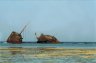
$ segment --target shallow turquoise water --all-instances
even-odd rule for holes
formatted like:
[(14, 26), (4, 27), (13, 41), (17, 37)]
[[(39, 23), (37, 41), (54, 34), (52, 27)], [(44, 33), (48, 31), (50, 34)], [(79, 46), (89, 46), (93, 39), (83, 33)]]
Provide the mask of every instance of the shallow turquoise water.
[(30, 48), (43, 47), (52, 47), (59, 48), (57, 47), (68, 48), (96, 48), (96, 42), (64, 42), (57, 44), (37, 44), (36, 42), (28, 43), (16, 44), (12, 44), (4, 42), (2, 42), (1, 44), (0, 42), (0, 47), (22, 47), (24, 48), (28, 47), (26, 48), (30, 47), (28, 48), (32, 47)]
[[(73, 43), (69, 42), (71, 43), (67, 43), (53, 44), (44, 44), (30, 43), (16, 44), (0, 43), (0, 63), (96, 63), (96, 54), (92, 54), (95, 53), (96, 51), (95, 52), (96, 48), (96, 43)], [(86, 54), (92, 51), (93, 53), (89, 54)], [(11, 47), (12, 49), (12, 50), (10, 49)], [(78, 50), (79, 49), (81, 50)]]

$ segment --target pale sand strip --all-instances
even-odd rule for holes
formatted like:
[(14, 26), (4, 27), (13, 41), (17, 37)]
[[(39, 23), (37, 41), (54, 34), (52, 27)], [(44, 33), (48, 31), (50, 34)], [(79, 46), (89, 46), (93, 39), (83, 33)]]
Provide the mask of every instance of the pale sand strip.
[[(0, 51), (5, 52), (3, 51), (7, 52), (6, 51), (16, 52), (20, 52), (21, 55), (21, 52), (24, 56), (25, 57), (27, 58), (32, 57), (37, 57), (35, 58), (39, 57), (37, 58), (51, 57), (63, 57), (75, 55), (78, 55), (84, 58), (96, 58), (96, 53), (96, 49), (73, 49), (59, 48), (0, 48)], [(94, 54), (95, 56), (93, 56)]]

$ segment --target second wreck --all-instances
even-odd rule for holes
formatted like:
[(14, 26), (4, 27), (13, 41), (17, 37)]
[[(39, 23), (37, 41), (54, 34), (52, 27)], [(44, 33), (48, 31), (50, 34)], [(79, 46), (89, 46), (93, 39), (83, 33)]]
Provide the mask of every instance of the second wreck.
[[(59, 43), (59, 40), (55, 37), (54, 36), (41, 34), (39, 37), (36, 36), (38, 41), (36, 42), (39, 43)], [(34, 34), (36, 35), (36, 33)]]

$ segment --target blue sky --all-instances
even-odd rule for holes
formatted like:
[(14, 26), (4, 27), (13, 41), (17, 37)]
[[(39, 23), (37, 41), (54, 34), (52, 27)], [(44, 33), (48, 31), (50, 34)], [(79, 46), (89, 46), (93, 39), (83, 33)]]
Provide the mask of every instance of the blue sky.
[(70, 41), (75, 42), (96, 42), (96, 1), (94, 0), (16, 0), (18, 1), (12, 0), (14, 1), (10, 0), (9, 1), (5, 0), (0, 0), (0, 38), (1, 42), (3, 40), (5, 41), (11, 32), (14, 31), (20, 32), (24, 26), (25, 25), (28, 23), (30, 23), (26, 29), (25, 30), (23, 34), (22, 34), (24, 38), (24, 41), (36, 41), (36, 38), (34, 34), (36, 32), (39, 36), (40, 34), (41, 33), (48, 34), (52, 35), (56, 37), (61, 41), (70, 42)]

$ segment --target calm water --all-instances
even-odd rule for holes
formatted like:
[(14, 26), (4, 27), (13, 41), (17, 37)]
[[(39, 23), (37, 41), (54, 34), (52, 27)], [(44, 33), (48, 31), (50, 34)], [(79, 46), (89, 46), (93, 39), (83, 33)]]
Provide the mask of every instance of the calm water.
[(91, 42), (85, 43), (86, 42), (81, 42), (75, 43), (77, 42), (67, 42), (56, 44), (44, 44), (30, 43), (14, 44), (8, 44), (10, 43), (2, 42), (4, 43), (0, 43), (0, 63), (96, 63), (96, 44), (95, 42)]

